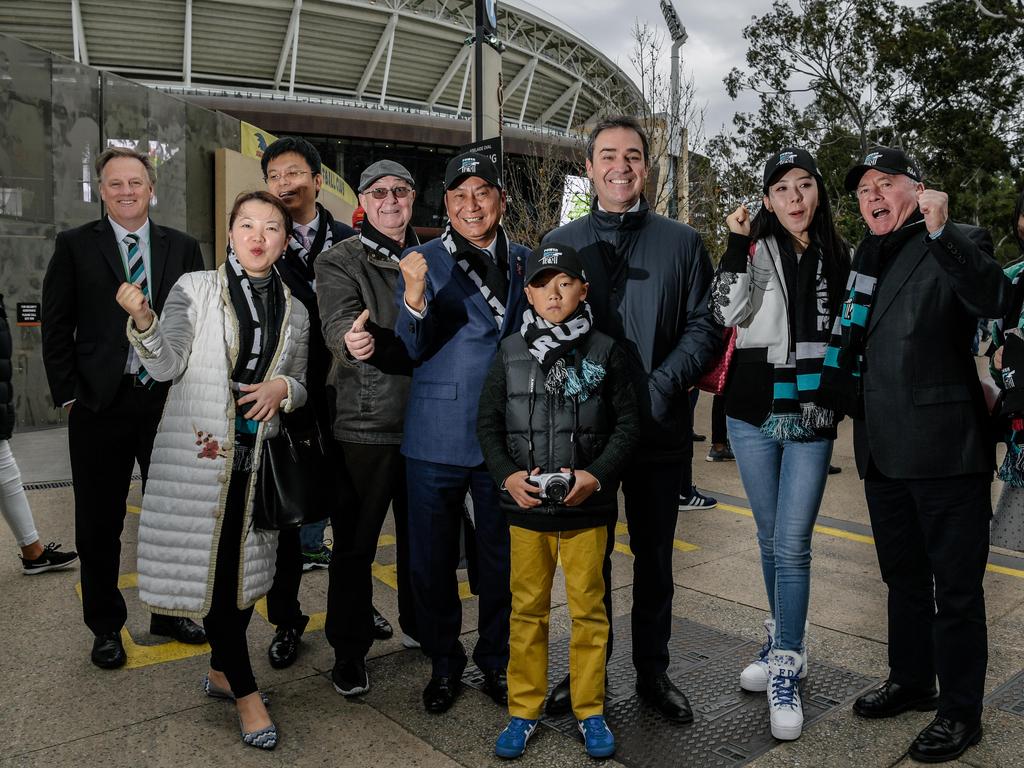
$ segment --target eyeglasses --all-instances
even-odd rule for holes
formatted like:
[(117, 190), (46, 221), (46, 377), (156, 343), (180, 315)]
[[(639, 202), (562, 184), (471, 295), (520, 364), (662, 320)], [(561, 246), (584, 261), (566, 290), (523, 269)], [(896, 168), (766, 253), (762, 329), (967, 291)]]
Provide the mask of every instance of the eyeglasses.
[(312, 173), (310, 171), (300, 170), (290, 170), (283, 173), (271, 172), (266, 177), (266, 181), (270, 183), (277, 183), (285, 179), (291, 182), (298, 181), (303, 175)]
[(404, 199), (409, 195), (412, 190), (409, 186), (397, 186), (389, 189), (382, 187), (373, 188), (365, 191), (375, 199), (385, 199), (389, 193), (393, 193), (396, 199)]

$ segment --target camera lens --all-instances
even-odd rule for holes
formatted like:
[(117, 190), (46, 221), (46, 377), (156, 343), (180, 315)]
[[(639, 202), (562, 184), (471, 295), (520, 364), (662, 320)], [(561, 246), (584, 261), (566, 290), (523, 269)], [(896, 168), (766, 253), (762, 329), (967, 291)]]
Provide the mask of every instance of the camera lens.
[(569, 484), (560, 478), (553, 478), (548, 483), (545, 490), (546, 496), (552, 501), (559, 503), (563, 502), (569, 493)]

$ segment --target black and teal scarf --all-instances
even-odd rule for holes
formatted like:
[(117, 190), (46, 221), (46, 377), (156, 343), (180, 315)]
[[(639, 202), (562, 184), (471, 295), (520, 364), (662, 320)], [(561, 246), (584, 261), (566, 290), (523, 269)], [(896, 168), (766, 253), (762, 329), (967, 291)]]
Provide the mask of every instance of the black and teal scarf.
[(300, 239), (293, 230), (288, 242), (284, 257), (289, 266), (312, 286), (315, 282), (314, 262), (317, 256), (333, 246), (333, 236), (332, 227), (334, 220), (330, 212), (319, 203), (315, 203), (318, 214), (318, 225), (313, 241), (308, 249), (304, 248)]
[(871, 310), (879, 279), (887, 262), (895, 256), (911, 238), (924, 235), (924, 216), (917, 210), (900, 229), (883, 236), (869, 235), (862, 240), (855, 253), (847, 286), (848, 296), (834, 324), (824, 359), (819, 390), (818, 402), (853, 418), (863, 418), (861, 379), (865, 345), (865, 338)]
[[(531, 307), (524, 311), (520, 332), (526, 343), (529, 352), (539, 364), (545, 376), (545, 391), (550, 394), (585, 402), (604, 379), (606, 372), (603, 366), (588, 359), (578, 360), (574, 352), (582, 345), (593, 330), (593, 314), (587, 302), (583, 301), (572, 314), (560, 323), (552, 323), (539, 316)], [(572, 363), (566, 364), (572, 358)]]
[[(285, 303), (284, 288), (275, 268), (271, 270), (266, 306), (255, 294), (252, 283), (229, 244), (225, 273), (227, 277), (228, 290), (238, 327), (238, 354), (231, 376), (231, 388), (236, 394), (236, 400), (243, 395), (239, 385), (263, 382), (277, 346)], [(253, 469), (252, 452), (259, 423), (244, 417), (243, 412), (252, 405), (248, 404), (237, 410), (235, 420), (236, 446), (234, 468), (248, 470)]]
[(509, 287), (509, 250), (507, 238), (502, 227), (498, 226), (495, 258), (491, 258), (490, 253), (473, 245), (456, 231), (448, 221), (441, 235), (441, 242), (454, 260), (480, 291), (491, 310), (499, 329), (503, 326)]
[(816, 403), (823, 361), (830, 333), (830, 323), (827, 280), (823, 274), (823, 261), (819, 250), (813, 245), (798, 258), (792, 250), (784, 245), (780, 247), (785, 281), (789, 287), (790, 347), (787, 362), (773, 366), (773, 400), (769, 416), (761, 427), (762, 434), (776, 440), (802, 441), (816, 438), (817, 430), (833, 427), (835, 420), (834, 412)]
[(414, 228), (410, 225), (406, 228), (405, 239), (405, 246), (401, 246), (397, 242), (383, 234), (372, 225), (368, 219), (364, 219), (360, 227), (359, 238), (364, 247), (397, 265), (405, 248), (419, 245), (419, 241)]

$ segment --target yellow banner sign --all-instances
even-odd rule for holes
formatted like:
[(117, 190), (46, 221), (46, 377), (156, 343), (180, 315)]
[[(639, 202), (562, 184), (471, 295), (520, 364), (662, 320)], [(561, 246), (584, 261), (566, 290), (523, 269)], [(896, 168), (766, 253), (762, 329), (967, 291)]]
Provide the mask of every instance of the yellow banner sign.
[[(243, 155), (257, 159), (261, 159), (264, 151), (278, 137), (241, 120), (241, 145), (240, 150)], [(322, 166), (323, 184), (322, 189), (336, 196), (348, 204), (354, 207), (359, 205), (358, 199), (355, 193), (340, 175), (325, 166)]]

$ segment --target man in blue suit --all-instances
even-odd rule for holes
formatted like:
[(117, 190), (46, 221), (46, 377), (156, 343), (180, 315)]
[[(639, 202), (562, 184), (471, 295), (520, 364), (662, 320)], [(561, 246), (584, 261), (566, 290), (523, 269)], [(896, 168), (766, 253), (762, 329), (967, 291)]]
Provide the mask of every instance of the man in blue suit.
[(467, 661), (460, 639), (462, 613), (456, 575), (464, 497), (468, 491), (472, 494), (479, 579), (479, 635), (472, 658), (485, 675), (485, 690), (497, 703), (505, 705), (510, 609), (508, 528), (499, 509), (498, 490), (486, 469), (476, 435), (478, 404), (484, 380), (502, 338), (518, 330), (526, 304), (522, 280), (528, 248), (509, 242), (500, 223), (505, 207), (505, 195), (495, 163), (483, 155), (467, 153), (454, 157), (447, 165), (445, 203), (449, 221), (441, 236), (403, 254), (397, 297), (399, 311), (395, 329), (415, 363), (401, 450), (407, 461), (410, 561), (420, 643), (432, 662), (432, 678), (422, 694), (426, 711), (439, 714), (449, 709), (460, 691), (460, 679)]

